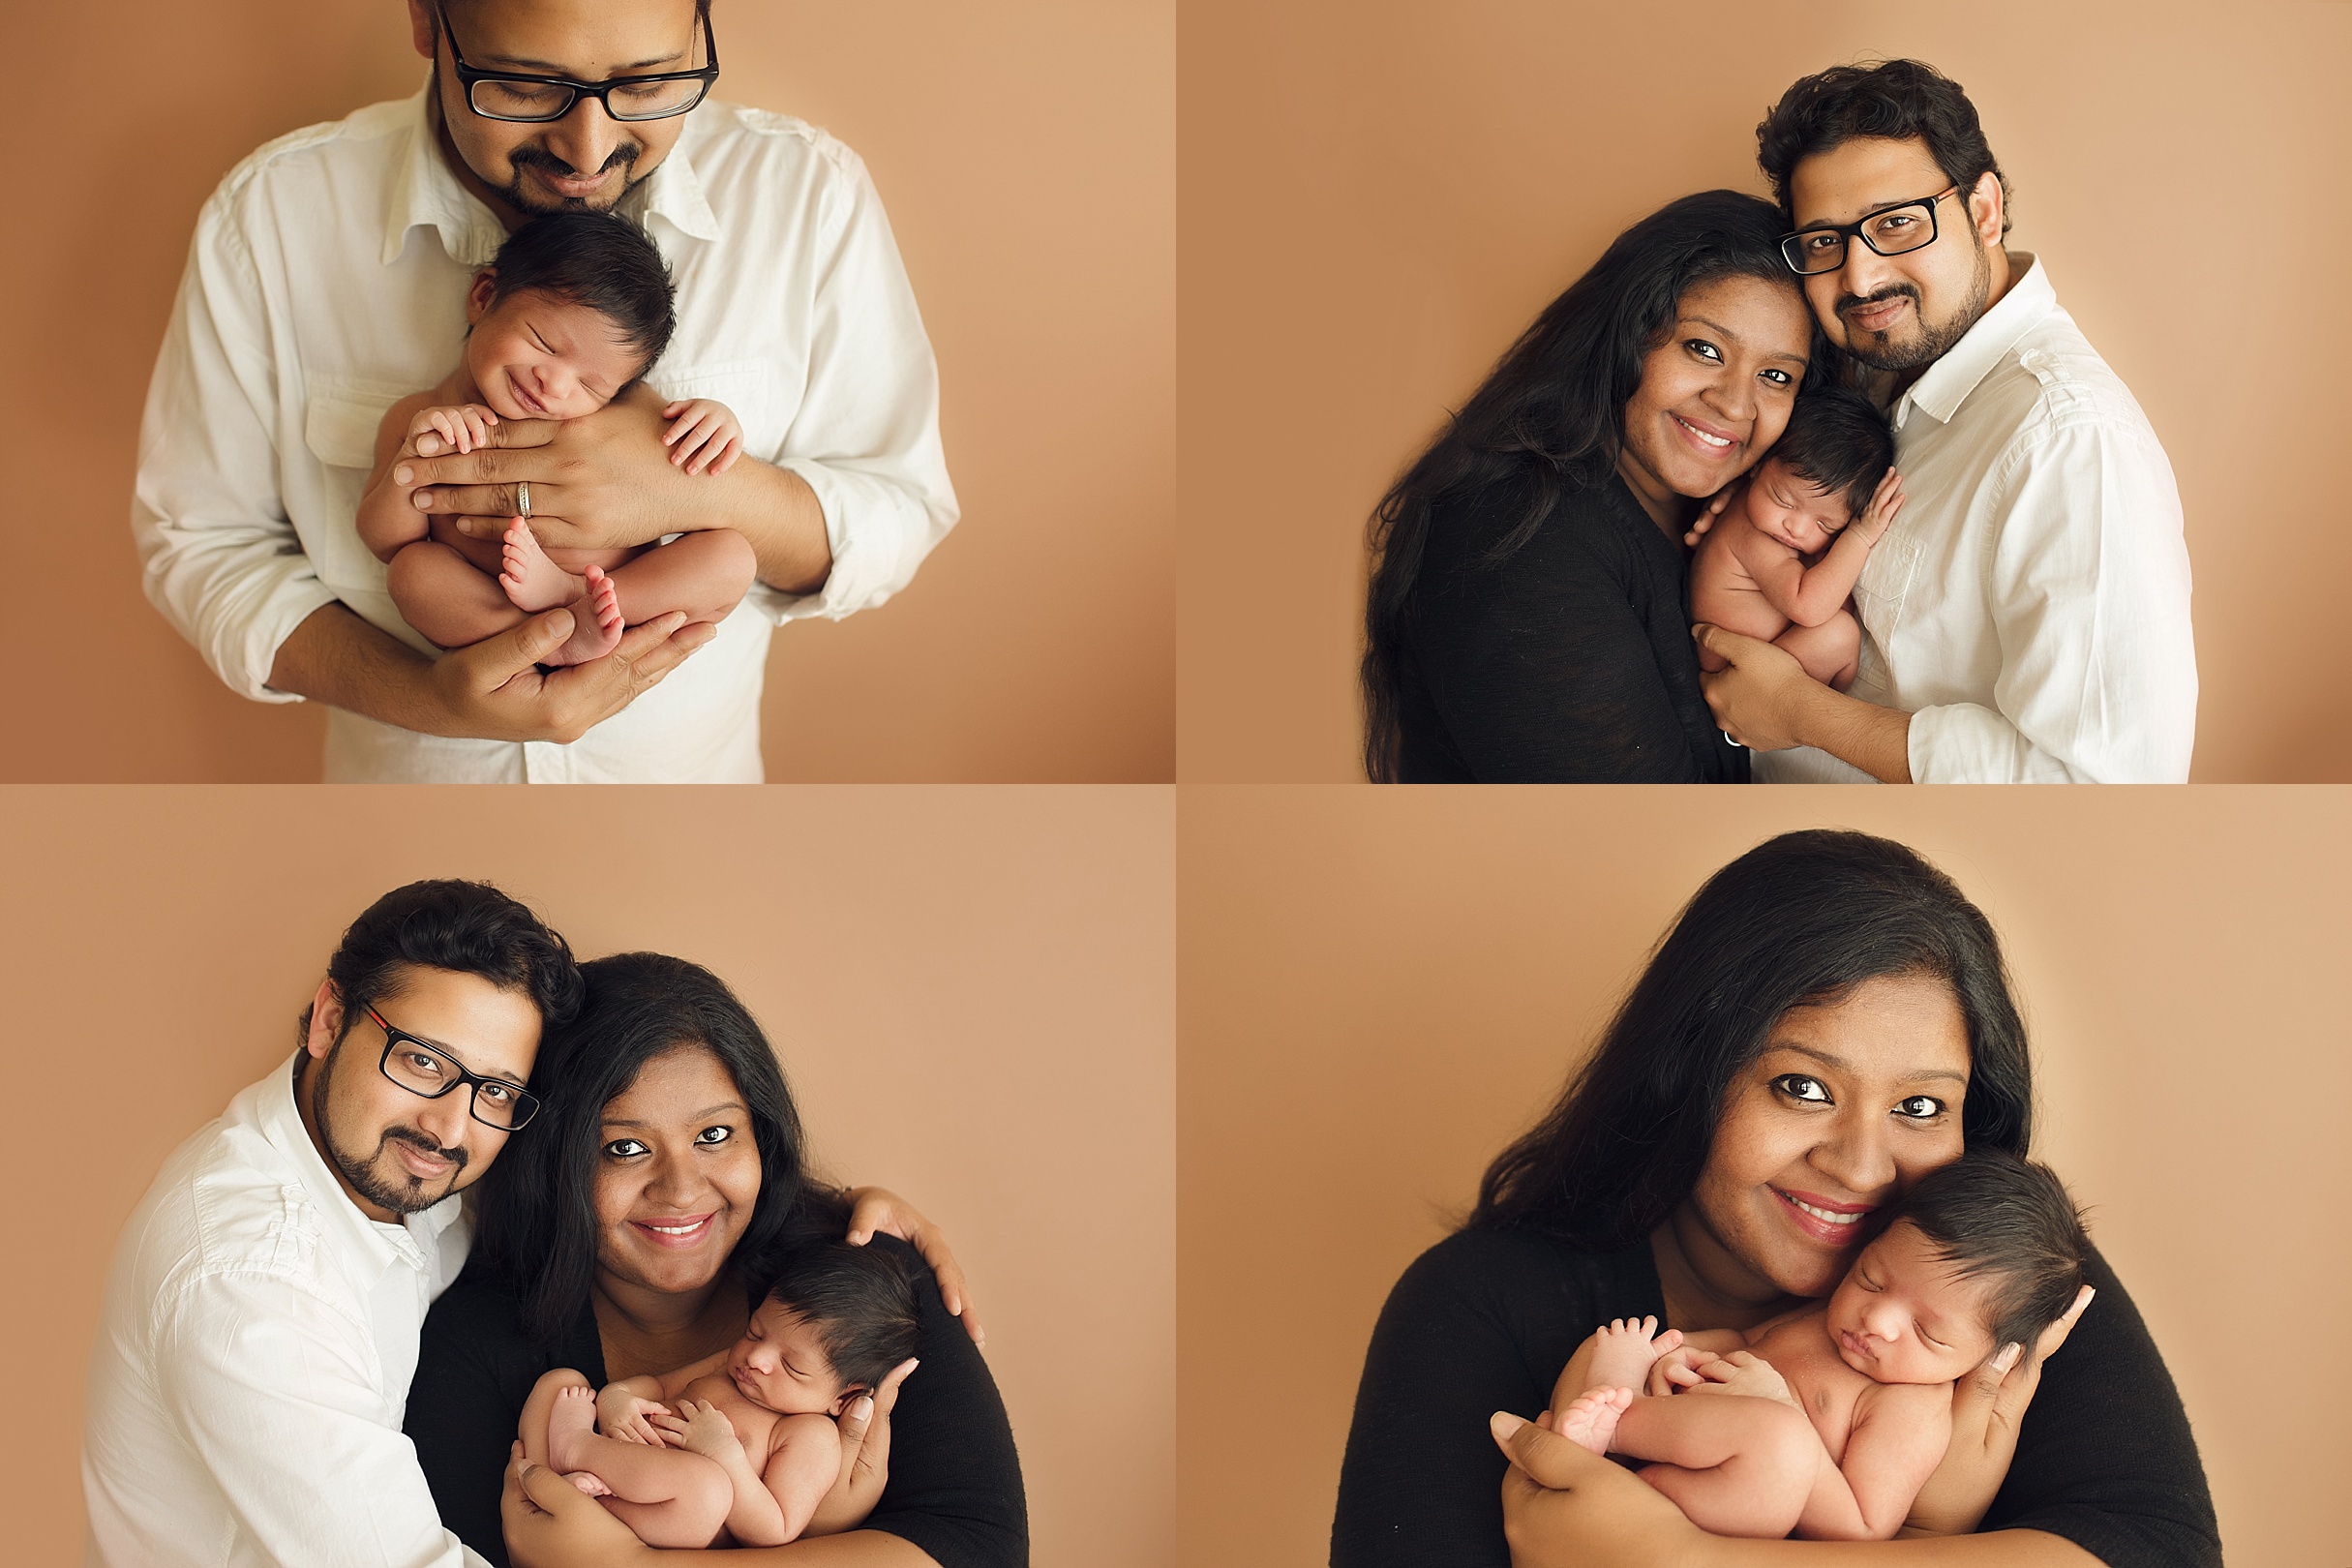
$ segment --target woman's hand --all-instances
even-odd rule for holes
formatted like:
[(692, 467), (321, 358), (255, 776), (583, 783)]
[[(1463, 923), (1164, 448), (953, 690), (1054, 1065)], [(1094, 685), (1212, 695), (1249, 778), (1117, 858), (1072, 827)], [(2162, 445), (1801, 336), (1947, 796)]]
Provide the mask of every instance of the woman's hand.
[(933, 1271), (949, 1312), (958, 1316), (974, 1343), (984, 1348), (985, 1335), (970, 1303), (964, 1275), (939, 1230), (905, 1200), (885, 1190), (873, 1187), (851, 1188), (848, 1194), (854, 1205), (847, 1239), (852, 1246), (863, 1246), (877, 1231), (892, 1235), (914, 1246)]
[(1511, 1464), (1502, 1483), (1504, 1527), (1514, 1568), (1651, 1568), (1664, 1561), (1698, 1568), (1709, 1560), (1716, 1539), (1696, 1528), (1673, 1501), (1625, 1469), (1532, 1422), (1500, 1411), (1492, 1418), (1492, 1431)]
[(500, 1508), (503, 1534), (514, 1568), (650, 1568), (655, 1555), (625, 1524), (558, 1472), (526, 1461), (519, 1440), (512, 1445)]
[(2096, 1292), (2085, 1284), (2067, 1312), (2043, 1332), (2030, 1355), (2019, 1356), (2020, 1346), (2012, 1342), (1953, 1387), (1952, 1432), (1945, 1459), (1913, 1502), (1903, 1534), (1963, 1535), (1975, 1531), (2005, 1478), (2016, 1445), (2018, 1427), (2035, 1390), (2042, 1363), (2063, 1344)]
[(811, 1535), (836, 1533), (857, 1527), (874, 1508), (887, 1483), (890, 1434), (890, 1416), (902, 1383), (920, 1363), (909, 1359), (887, 1375), (871, 1396), (857, 1399), (837, 1422), (842, 1447), (841, 1468), (834, 1486), (820, 1502), (803, 1533)]

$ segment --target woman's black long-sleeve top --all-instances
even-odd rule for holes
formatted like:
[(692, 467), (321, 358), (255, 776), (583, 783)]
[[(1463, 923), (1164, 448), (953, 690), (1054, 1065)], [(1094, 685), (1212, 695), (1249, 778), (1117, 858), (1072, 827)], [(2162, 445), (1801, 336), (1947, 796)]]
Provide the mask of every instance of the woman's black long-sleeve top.
[[(919, 1369), (902, 1384), (892, 1416), (889, 1477), (882, 1498), (862, 1527), (890, 1532), (917, 1546), (944, 1568), (1014, 1568), (1028, 1561), (1028, 1534), (1022, 1480), (1007, 1414), (984, 1361), (957, 1319), (946, 1312), (934, 1277), (916, 1252), (897, 1239), (879, 1235), (867, 1245), (899, 1249), (916, 1280), (920, 1310)], [(445, 1526), (494, 1564), (508, 1564), (498, 1505), (523, 1405), (539, 1375), (558, 1367), (575, 1368), (600, 1387), (608, 1380), (592, 1308), (586, 1302), (569, 1335), (558, 1345), (537, 1344), (525, 1336), (512, 1295), (467, 1276), (445, 1292), (427, 1315), (405, 1422)]]
[(1399, 674), (1400, 778), (1406, 782), (1746, 782), (1748, 754), (1723, 738), (1702, 695), (1680, 550), (1644, 512), (1619, 476), (1588, 490), (1568, 490), (1529, 541), (1497, 562), (1488, 558), (1533, 505), (1538, 490), (1533, 474), (1434, 502), (1407, 612)]
[[(1505, 1463), (1487, 1424), (1497, 1409), (1531, 1417), (1549, 1404), (1553, 1384), (1583, 1339), (1606, 1320), (1667, 1314), (1649, 1248), (1592, 1254), (1528, 1231), (1462, 1231), (1420, 1256), (1392, 1290), (1372, 1335), (1343, 1462), (1330, 1559), (1335, 1568), (1509, 1568), (1499, 1496)], [(2062, 1349), (2046, 1362), (2006, 1477), (1979, 1529), (2025, 1527), (2061, 1535), (2114, 1568), (2216, 1568), (2221, 1560), (2215, 1511), (2182, 1402), (2142, 1319), (2104, 1260), (2094, 1253), (2085, 1278), (2098, 1292)]]

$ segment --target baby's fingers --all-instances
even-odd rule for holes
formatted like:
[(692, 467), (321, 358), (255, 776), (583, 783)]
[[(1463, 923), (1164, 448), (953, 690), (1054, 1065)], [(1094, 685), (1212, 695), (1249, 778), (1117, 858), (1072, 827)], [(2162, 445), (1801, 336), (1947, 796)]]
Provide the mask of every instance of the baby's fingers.
[(725, 444), (722, 456), (710, 466), (709, 471), (715, 474), (724, 474), (733, 467), (741, 453), (741, 443), (739, 437), (730, 437)]

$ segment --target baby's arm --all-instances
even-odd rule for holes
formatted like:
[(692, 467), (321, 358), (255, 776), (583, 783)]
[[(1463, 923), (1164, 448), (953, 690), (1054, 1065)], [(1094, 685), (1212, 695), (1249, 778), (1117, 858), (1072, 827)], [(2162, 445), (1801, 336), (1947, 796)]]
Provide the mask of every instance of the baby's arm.
[(1950, 1437), (1950, 1385), (1872, 1385), (1859, 1395), (1841, 1466), (1830, 1462), (1825, 1449), (1794, 1533), (1810, 1540), (1890, 1540), (1901, 1527), (1917, 1493), (1942, 1462)]
[(1843, 608), (1852, 593), (1870, 552), (1898, 512), (1903, 499), (1899, 475), (1890, 468), (1880, 484), (1868, 507), (1838, 535), (1819, 563), (1807, 569), (1801, 556), (1751, 527), (1728, 541), (1768, 603), (1797, 625), (1816, 627), (1827, 621)]
[(379, 560), (388, 562), (401, 548), (426, 536), (430, 518), (409, 499), (412, 487), (396, 486), (388, 476), (397, 457), (413, 454), (408, 444), (410, 425), (420, 411), (431, 407), (432, 391), (410, 395), (392, 406), (379, 423), (371, 476), (355, 514), (355, 526), (360, 539)]
[[(838, 1425), (826, 1415), (804, 1414), (781, 1417), (771, 1439), (771, 1454), (763, 1475), (765, 1490), (782, 1514), (785, 1540), (798, 1539), (807, 1528), (817, 1509), (841, 1476), (842, 1447)], [(863, 1523), (862, 1515), (837, 1523), (836, 1529), (853, 1529)]]
[[(713, 1402), (680, 1399), (677, 1414), (660, 1419), (674, 1442), (721, 1465), (733, 1489), (733, 1500), (725, 1522), (727, 1529), (741, 1546), (782, 1546), (799, 1535), (839, 1469), (839, 1435), (828, 1417), (780, 1416), (772, 1434), (765, 1467), (768, 1476), (790, 1482), (789, 1495), (756, 1466), (724, 1414)], [(811, 1420), (832, 1431), (832, 1460), (812, 1491), (802, 1472), (812, 1468), (815, 1444), (797, 1430)], [(801, 1451), (797, 1459), (790, 1457), (796, 1443)]]

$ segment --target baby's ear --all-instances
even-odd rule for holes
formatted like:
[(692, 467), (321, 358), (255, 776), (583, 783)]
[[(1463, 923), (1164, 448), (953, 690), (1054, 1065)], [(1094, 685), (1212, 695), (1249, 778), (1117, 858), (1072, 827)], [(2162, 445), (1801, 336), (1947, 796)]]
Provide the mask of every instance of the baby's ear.
[(497, 279), (495, 268), (485, 267), (476, 273), (467, 296), (467, 317), (469, 327), (477, 323), (487, 312), (496, 294)]
[(856, 1401), (871, 1392), (866, 1385), (859, 1383), (847, 1384), (833, 1402), (830, 1413), (836, 1418), (842, 1416)]

